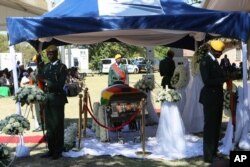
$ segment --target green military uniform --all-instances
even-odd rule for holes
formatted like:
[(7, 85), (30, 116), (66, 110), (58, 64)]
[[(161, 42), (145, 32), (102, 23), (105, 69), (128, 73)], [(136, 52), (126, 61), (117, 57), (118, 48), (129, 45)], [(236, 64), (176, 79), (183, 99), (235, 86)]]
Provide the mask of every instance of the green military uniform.
[(201, 89), (200, 98), (199, 102), (203, 104), (204, 112), (204, 142), (203, 146), (204, 156), (204, 160), (207, 162), (212, 162), (213, 158), (216, 157), (217, 150), (220, 132), (222, 118), (223, 104), (223, 84), (227, 79), (217, 61), (215, 57), (210, 53), (202, 57), (200, 64), (200, 70), (202, 79), (204, 83), (204, 87)]
[(63, 92), (63, 87), (65, 83), (67, 74), (67, 67), (58, 60), (55, 64), (49, 63), (45, 65), (42, 71), (42, 74), (45, 80), (46, 85), (45, 90), (47, 94), (47, 98), (48, 98), (45, 105), (45, 117), (46, 133), (46, 137), (48, 144), (49, 153), (55, 155), (61, 155), (62, 151), (63, 151), (64, 141), (64, 106), (67, 101), (66, 95), (64, 91)]
[(129, 80), (127, 68), (125, 64), (121, 64), (121, 63), (118, 65), (116, 64), (118, 68), (119, 68), (121, 72), (125, 74), (125, 82), (124, 82), (122, 77), (120, 75), (115, 69), (113, 65), (112, 64), (109, 71), (108, 80), (108, 86), (114, 85), (116, 83), (120, 82), (128, 85), (129, 84)]

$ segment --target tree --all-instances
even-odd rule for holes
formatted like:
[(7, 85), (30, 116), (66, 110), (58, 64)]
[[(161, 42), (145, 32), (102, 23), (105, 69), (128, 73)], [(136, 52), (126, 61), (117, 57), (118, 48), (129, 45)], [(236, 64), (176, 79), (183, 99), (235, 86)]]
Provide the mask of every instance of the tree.
[(161, 46), (156, 46), (154, 50), (155, 57), (158, 59), (163, 59), (166, 55), (170, 48), (169, 47)]
[[(15, 45), (15, 51), (17, 52), (21, 52), (23, 55), (23, 64), (25, 64), (30, 61), (31, 61), (32, 57), (36, 54), (36, 50), (28, 43), (26, 42), (25, 42)], [(9, 52), (9, 49), (7, 35), (5, 34), (0, 34), (0, 52)]]
[(0, 52), (7, 52), (8, 50), (8, 43), (7, 36), (8, 35), (0, 34)]
[(127, 58), (142, 56), (145, 57), (146, 53), (146, 51), (143, 47), (139, 47), (125, 44), (126, 43), (118, 42), (100, 42), (102, 43), (98, 43), (89, 45), (83, 45), (85, 46), (79, 45), (75, 45), (75, 47), (80, 48), (85, 48), (89, 49), (90, 63), (90, 69), (96, 70), (98, 67), (98, 63), (102, 60), (100, 59), (108, 58), (112, 58), (117, 54), (119, 53), (120, 54)]
[(26, 42), (22, 42), (24, 43), (17, 44), (15, 48), (16, 52), (21, 52), (23, 55), (23, 64), (27, 64), (28, 62), (32, 61), (32, 57), (37, 53), (35, 49), (28, 43)]

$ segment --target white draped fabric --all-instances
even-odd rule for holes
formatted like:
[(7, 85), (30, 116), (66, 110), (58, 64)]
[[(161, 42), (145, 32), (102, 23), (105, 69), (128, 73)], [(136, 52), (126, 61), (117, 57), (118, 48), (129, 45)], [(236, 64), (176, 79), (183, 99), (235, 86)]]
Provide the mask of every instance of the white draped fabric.
[[(185, 31), (181, 31), (163, 30), (155, 30), (151, 29), (143, 30), (139, 29), (137, 30), (132, 30), (134, 31), (126, 30), (116, 30), (108, 31), (83, 33), (67, 35), (58, 36), (52, 37), (54, 38), (60, 41), (61, 41), (74, 44), (92, 44), (105, 41), (106, 40), (110, 39), (110, 36), (113, 36), (118, 40), (122, 42), (137, 46), (150, 46), (161, 45), (162, 43), (166, 43), (166, 44), (174, 42), (186, 36), (189, 32)], [(41, 38), (38, 40), (42, 41), (46, 41), (48, 42), (53, 39), (51, 38)]]
[(183, 88), (177, 89), (176, 90), (177, 92), (181, 94), (181, 100), (178, 102), (177, 103), (178, 108), (181, 116), (182, 114), (183, 113), (186, 101), (186, 89), (189, 82), (190, 76), (189, 63), (187, 59), (184, 59), (182, 62), (184, 67), (187, 72), (187, 77), (188, 75), (187, 79), (188, 77), (187, 83)]
[(199, 103), (199, 98), (201, 89), (203, 86), (204, 85), (200, 74), (198, 74), (194, 76), (190, 75), (190, 79), (186, 89), (186, 98), (187, 96), (186, 101), (182, 115), (182, 117), (186, 132), (186, 134), (191, 133), (196, 133), (201, 132), (203, 131), (204, 121), (203, 107), (201, 103)]
[(153, 97), (151, 95), (151, 91), (147, 92), (147, 101), (146, 108), (148, 115), (146, 124), (149, 125), (154, 124), (158, 124), (159, 120), (159, 118), (156, 112), (155, 113), (155, 109), (153, 105), (153, 99), (152, 99)]
[(179, 110), (181, 116), (182, 114), (183, 113), (186, 101), (186, 87), (184, 87), (180, 89), (176, 89), (177, 92), (180, 93), (181, 97), (181, 100), (177, 102), (177, 106)]
[(176, 158), (180, 158), (184, 156), (185, 154), (186, 145), (185, 136), (185, 131), (181, 117), (178, 108), (175, 103), (165, 102), (164, 101), (161, 105), (161, 113), (158, 128), (157, 130), (156, 137), (158, 145), (156, 152), (166, 155), (169, 157)]
[[(244, 108), (243, 99), (243, 93), (244, 95), (243, 89), (242, 87), (238, 87), (238, 101), (236, 111), (236, 126), (235, 131), (234, 133), (233, 130), (233, 128), (231, 118), (230, 119), (228, 123), (226, 132), (224, 137), (222, 140), (223, 145), (219, 147), (219, 151), (224, 154), (227, 155), (229, 155), (230, 151), (234, 146), (234, 144), (237, 144), (238, 144), (239, 148), (246, 150), (250, 150), (250, 138), (248, 134), (249, 128), (249, 109), (245, 107)], [(234, 142), (233, 144), (233, 133), (235, 135)]]

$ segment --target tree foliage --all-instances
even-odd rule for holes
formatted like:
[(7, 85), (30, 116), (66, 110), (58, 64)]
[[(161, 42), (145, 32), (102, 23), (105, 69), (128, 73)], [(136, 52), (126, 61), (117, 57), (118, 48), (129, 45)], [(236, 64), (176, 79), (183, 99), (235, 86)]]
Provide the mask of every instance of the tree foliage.
[(163, 59), (166, 55), (170, 48), (165, 46), (156, 46), (154, 49), (154, 53), (156, 58), (159, 59)]
[[(90, 69), (96, 70), (101, 59), (108, 58), (113, 58), (116, 54), (120, 54), (124, 57), (128, 58), (139, 57), (146, 57), (146, 48), (132, 45), (130, 45), (120, 42), (100, 42), (102, 43), (98, 43), (89, 45), (73, 45), (70, 47), (81, 48), (85, 48), (89, 49), (89, 59), (90, 63), (89, 65)], [(36, 53), (36, 50), (28, 43), (26, 41), (15, 46), (15, 48), (16, 52), (20, 52), (23, 53), (23, 60), (24, 64), (27, 64), (32, 58)], [(155, 57), (158, 59), (162, 59), (165, 56), (169, 49), (168, 47), (160, 46), (156, 46), (154, 50)], [(7, 35), (1, 34), (0, 35), (0, 52), (9, 52), (8, 42), (7, 37)], [(47, 61), (46, 53), (43, 53), (43, 58), (47, 63), (48, 59)]]
[[(21, 52), (23, 55), (23, 63), (25, 64), (30, 61), (31, 61), (32, 57), (36, 54), (36, 50), (28, 43), (26, 42), (25, 42), (15, 45), (15, 51), (17, 52)], [(9, 48), (8, 43), (7, 35), (3, 34), (0, 34), (0, 52), (9, 52)]]
[(89, 49), (90, 65), (90, 69), (92, 69), (96, 70), (98, 66), (98, 63), (102, 60), (100, 59), (109, 58), (113, 58), (116, 54), (120, 54), (124, 57), (128, 58), (142, 56), (140, 57), (145, 57), (146, 53), (146, 51), (144, 47), (140, 47), (124, 44), (126, 43), (118, 42), (101, 42), (103, 43), (98, 43), (94, 44), (81, 46), (77, 45), (75, 47), (81, 48), (85, 48)]

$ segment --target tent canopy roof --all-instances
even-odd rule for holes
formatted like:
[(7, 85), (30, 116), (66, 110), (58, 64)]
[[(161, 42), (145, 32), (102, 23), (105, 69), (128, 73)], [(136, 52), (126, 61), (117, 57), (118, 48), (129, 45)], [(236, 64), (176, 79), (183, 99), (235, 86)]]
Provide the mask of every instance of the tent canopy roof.
[(168, 1), (169, 0), (159, 0), (149, 1), (146, 5), (144, 0), (106, 0), (105, 3), (101, 0), (66, 0), (49, 12), (39, 17), (28, 17), (24, 18), (12, 17), (7, 18), (7, 22), (9, 35), (10, 44), (13, 45), (24, 41), (35, 42), (40, 41), (49, 43), (54, 42), (59, 45), (67, 43), (88, 44), (105, 41), (113, 38), (126, 43), (143, 46), (163, 45), (175, 42), (189, 35), (201, 38), (201, 32), (220, 35), (226, 37), (239, 39), (246, 42), (249, 37), (250, 28), (249, 17), (247, 13), (241, 12), (230, 12), (216, 11), (198, 8), (193, 7), (184, 3)]
[(40, 0), (32, 1), (32, 2), (29, 0), (1, 0), (0, 3), (0, 31), (6, 31), (6, 17), (13, 16), (31, 16), (40, 15), (47, 11), (47, 5), (46, 0)]
[(250, 0), (204, 0), (202, 4), (201, 5), (202, 8), (217, 10), (228, 11), (241, 11), (250, 12)]

